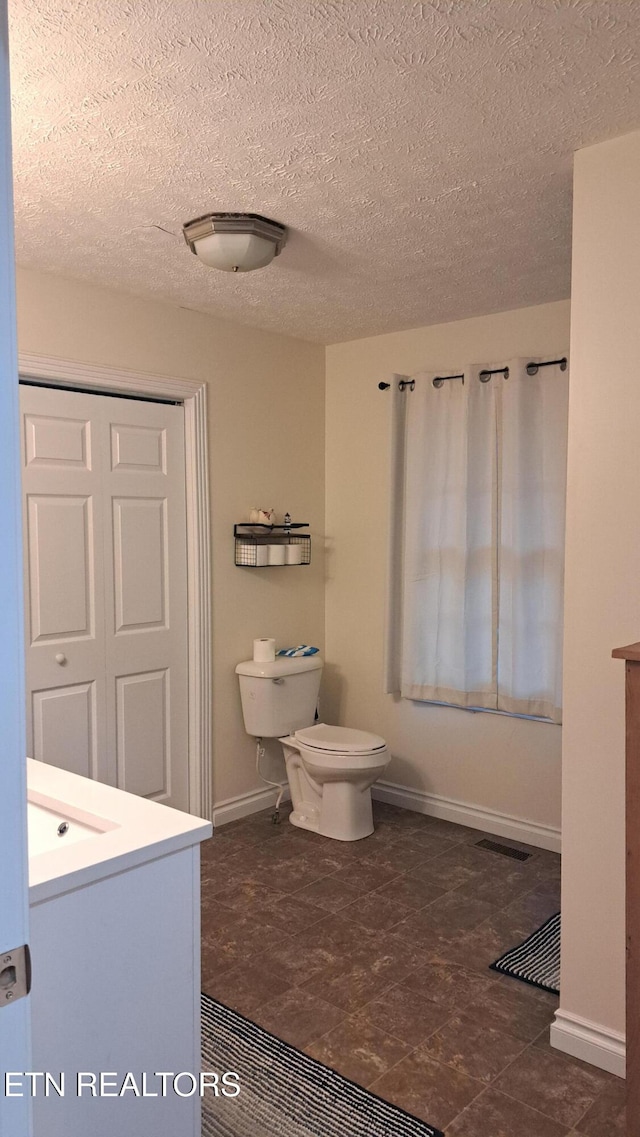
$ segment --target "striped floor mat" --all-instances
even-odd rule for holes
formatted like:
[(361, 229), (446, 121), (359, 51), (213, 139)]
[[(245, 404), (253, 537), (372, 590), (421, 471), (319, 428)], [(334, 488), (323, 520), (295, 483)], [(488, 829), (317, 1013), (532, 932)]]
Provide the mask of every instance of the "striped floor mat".
[(560, 959), (561, 915), (557, 913), (546, 921), (540, 928), (529, 936), (523, 943), (507, 952), (491, 965), (491, 969), (506, 974), (552, 993), (559, 993), (560, 983)]
[(381, 1099), (277, 1038), (203, 993), (202, 998), (202, 1070), (222, 1075), (231, 1071), (239, 1076), (240, 1093), (234, 1097), (216, 1096), (208, 1088), (202, 1102), (202, 1137), (444, 1137), (440, 1131)]

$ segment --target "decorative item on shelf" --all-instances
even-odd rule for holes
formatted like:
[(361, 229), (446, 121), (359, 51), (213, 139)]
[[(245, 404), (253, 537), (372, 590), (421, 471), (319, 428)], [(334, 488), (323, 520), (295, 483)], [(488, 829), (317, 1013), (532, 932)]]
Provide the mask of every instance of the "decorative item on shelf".
[(254, 506), (250, 511), (249, 516), (249, 524), (257, 524), (260, 519), (260, 510)]
[(275, 525), (275, 508), (265, 510), (263, 509), (258, 510), (258, 516), (257, 520), (259, 524), (268, 525)]
[(291, 523), (291, 516), (289, 512), (286, 512), (284, 518), (284, 523), (285, 527), (290, 525)]

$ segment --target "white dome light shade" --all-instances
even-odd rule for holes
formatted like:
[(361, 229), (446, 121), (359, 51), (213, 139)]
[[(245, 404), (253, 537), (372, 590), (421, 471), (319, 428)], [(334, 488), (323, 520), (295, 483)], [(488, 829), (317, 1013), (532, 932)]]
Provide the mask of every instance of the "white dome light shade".
[(184, 224), (183, 231), (185, 240), (193, 252), (207, 265), (229, 272), (245, 272), (264, 267), (280, 252), (286, 241), (286, 227), (255, 214), (213, 213)]
[(271, 241), (253, 234), (229, 233), (213, 233), (208, 236), (202, 237), (196, 242), (196, 254), (206, 265), (230, 272), (244, 272), (263, 267), (270, 263), (275, 255), (275, 246)]

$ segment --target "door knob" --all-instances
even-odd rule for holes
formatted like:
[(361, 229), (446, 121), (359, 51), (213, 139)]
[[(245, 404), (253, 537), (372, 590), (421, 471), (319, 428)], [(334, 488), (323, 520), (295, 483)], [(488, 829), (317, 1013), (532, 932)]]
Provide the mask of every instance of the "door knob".
[(57, 664), (62, 665), (66, 664), (67, 660), (66, 656), (62, 653), (57, 653), (55, 656), (55, 660)]

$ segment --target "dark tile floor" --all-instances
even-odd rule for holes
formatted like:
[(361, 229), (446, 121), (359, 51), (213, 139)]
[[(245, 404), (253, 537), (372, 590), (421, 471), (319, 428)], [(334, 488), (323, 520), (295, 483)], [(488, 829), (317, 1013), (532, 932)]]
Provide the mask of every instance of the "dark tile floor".
[(347, 845), (290, 826), (285, 813), (280, 826), (272, 826), (269, 811), (223, 827), (202, 848), (202, 974), (204, 991), (391, 1102), (445, 1130), (448, 1137), (620, 1137), (624, 1132), (624, 1081), (552, 1050), (547, 1039), (557, 997), (488, 970), (488, 965), (559, 909), (559, 856), (535, 848), (529, 861), (519, 862), (476, 847), (480, 832), (383, 804), (375, 804), (376, 832), (368, 839)]

